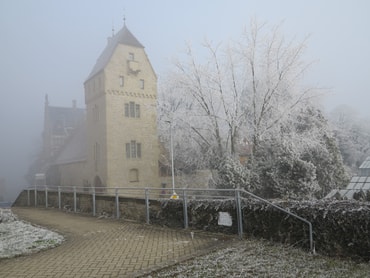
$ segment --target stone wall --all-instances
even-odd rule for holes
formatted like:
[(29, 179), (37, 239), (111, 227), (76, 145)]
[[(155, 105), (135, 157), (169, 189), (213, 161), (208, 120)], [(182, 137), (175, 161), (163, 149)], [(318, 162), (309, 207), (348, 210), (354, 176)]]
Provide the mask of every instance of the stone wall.
[[(314, 244), (317, 252), (331, 256), (342, 257), (348, 257), (364, 261), (370, 261), (370, 202), (363, 203), (354, 201), (336, 201), (325, 200), (321, 201), (309, 202), (277, 201), (273, 203), (312, 222)], [(280, 211), (267, 204), (254, 200), (243, 200), (242, 204), (243, 226), (243, 234), (249, 237), (259, 237), (303, 248), (309, 251), (309, 229), (307, 224)], [(235, 200), (189, 200), (187, 205), (188, 219), (188, 227), (192, 229), (231, 234), (237, 234), (238, 230)], [(158, 199), (160, 200), (150, 200), (150, 223), (173, 228), (184, 228), (184, 208), (182, 200)], [(119, 197), (121, 218), (134, 220), (142, 222), (146, 221), (146, 214), (145, 199)], [(116, 216), (115, 196), (96, 196), (96, 215)], [(76, 205), (79, 212), (92, 213), (92, 196), (88, 194), (77, 194)], [(62, 193), (62, 208), (74, 210), (73, 193)], [(27, 206), (27, 191), (23, 191), (13, 205), (18, 206)], [(48, 206), (58, 208), (57, 192), (48, 193)], [(45, 206), (45, 193), (40, 191), (38, 195), (38, 206)], [(30, 191), (31, 206), (34, 206), (34, 191)], [(227, 215), (227, 221), (220, 219), (221, 215)]]

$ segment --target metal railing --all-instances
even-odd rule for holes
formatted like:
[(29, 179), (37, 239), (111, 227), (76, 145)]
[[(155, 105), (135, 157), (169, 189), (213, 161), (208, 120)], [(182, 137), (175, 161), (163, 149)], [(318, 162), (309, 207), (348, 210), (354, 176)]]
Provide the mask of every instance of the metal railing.
[[(240, 192), (265, 203), (289, 215), (303, 222), (308, 225), (309, 229), (309, 234), (310, 252), (313, 253), (314, 253), (313, 230), (312, 225), (312, 223), (306, 219), (299, 216), (281, 207), (274, 204), (269, 201), (262, 198), (254, 194), (244, 190), (240, 190)], [(241, 199), (245, 199), (247, 198), (243, 198)]]
[[(92, 198), (92, 215), (96, 217), (96, 196), (108, 196), (115, 197), (115, 215), (118, 220), (120, 217), (120, 203), (119, 198), (122, 197), (140, 199), (145, 199), (145, 213), (146, 223), (150, 225), (150, 199), (170, 199), (173, 193), (170, 189), (153, 188), (123, 187), (110, 188), (104, 187), (95, 187), (59, 186), (35, 186), (26, 188), (27, 192), (27, 205), (31, 206), (30, 192), (34, 190), (34, 205), (38, 206), (37, 191), (45, 191), (45, 207), (48, 208), (48, 192), (58, 192), (58, 208), (62, 210), (62, 193), (73, 193), (73, 211), (77, 213), (77, 194), (91, 194)], [(242, 189), (204, 189), (182, 188), (176, 190), (179, 198), (183, 203), (184, 227), (186, 230), (189, 226), (188, 209), (188, 202), (192, 200), (231, 200), (235, 202), (236, 213), (237, 217), (237, 225), (239, 238), (243, 239), (243, 218), (242, 201), (247, 202), (248, 198), (244, 197), (245, 195), (258, 200), (303, 222), (308, 225), (310, 251), (314, 254), (313, 230), (311, 222), (281, 207), (276, 205), (269, 201)]]

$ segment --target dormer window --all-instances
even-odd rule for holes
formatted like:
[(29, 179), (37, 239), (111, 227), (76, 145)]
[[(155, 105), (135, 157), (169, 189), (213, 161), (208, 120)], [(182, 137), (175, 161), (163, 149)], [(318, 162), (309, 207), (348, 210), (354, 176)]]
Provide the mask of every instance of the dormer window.
[(130, 51), (128, 58), (129, 61), (134, 61), (134, 57), (135, 59), (134, 54), (135, 53), (131, 53)]

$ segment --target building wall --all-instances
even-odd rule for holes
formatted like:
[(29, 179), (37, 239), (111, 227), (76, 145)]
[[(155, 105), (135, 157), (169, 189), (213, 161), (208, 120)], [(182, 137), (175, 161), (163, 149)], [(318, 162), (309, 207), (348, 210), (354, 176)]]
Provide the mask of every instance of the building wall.
[(76, 186), (80, 187), (87, 186), (88, 180), (86, 173), (86, 162), (74, 162), (76, 163), (71, 163), (67, 164), (59, 165), (59, 170), (61, 174), (60, 177), (61, 182), (60, 186)]
[(102, 72), (85, 83), (85, 98), (87, 114), (87, 162), (86, 169), (89, 182), (93, 187), (95, 184), (95, 178), (99, 176), (104, 186), (106, 183), (108, 174), (107, 171), (107, 157), (106, 153), (107, 139), (107, 123), (106, 108), (107, 102), (105, 94), (105, 76), (104, 72)]

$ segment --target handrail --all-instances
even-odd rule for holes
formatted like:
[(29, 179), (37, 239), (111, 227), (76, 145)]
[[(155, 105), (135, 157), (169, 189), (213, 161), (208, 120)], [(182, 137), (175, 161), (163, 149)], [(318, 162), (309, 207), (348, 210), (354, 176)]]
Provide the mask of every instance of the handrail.
[[(305, 223), (309, 226), (309, 233), (310, 249), (311, 253), (315, 253), (313, 239), (313, 232), (312, 223), (306, 219), (299, 216), (281, 207), (276, 205), (269, 201), (243, 189), (214, 189), (206, 188), (202, 189), (196, 188), (177, 188), (176, 190), (183, 193), (179, 197), (184, 199), (184, 226), (188, 227), (187, 218), (187, 201), (192, 197), (202, 197), (206, 199), (212, 199), (216, 198), (227, 199), (234, 199), (236, 203), (238, 227), (239, 236), (242, 237), (243, 230), (242, 225), (242, 216), (240, 199), (246, 199), (240, 196), (240, 192), (263, 202), (297, 219)], [(98, 195), (110, 194), (115, 197), (116, 207), (116, 215), (118, 218), (120, 213), (119, 208), (119, 190), (142, 191), (146, 204), (147, 222), (149, 225), (149, 191), (160, 192), (161, 196), (170, 198), (171, 194), (162, 194), (162, 188), (134, 187), (92, 187), (70, 186), (58, 186), (36, 185), (25, 188), (28, 192), (28, 204), (30, 204), (29, 190), (44, 190), (47, 197), (47, 191), (51, 192), (52, 191), (58, 192), (59, 200), (59, 210), (60, 208), (60, 193), (64, 191), (61, 189), (68, 189), (63, 192), (74, 192), (74, 209), (76, 212), (76, 193), (83, 193), (92, 194), (93, 198), (93, 214), (95, 217), (95, 196)], [(210, 194), (200, 195), (194, 195), (192, 196), (186, 192), (221, 192), (225, 194), (215, 196)], [(37, 202), (37, 196), (35, 193), (35, 206)], [(103, 189), (107, 192), (99, 192), (100, 189)], [(230, 193), (229, 196), (224, 193)], [(45, 202), (47, 208), (47, 199)], [(139, 198), (136, 195), (135, 198)]]
[(309, 226), (309, 233), (310, 249), (311, 253), (315, 253), (313, 241), (313, 232), (312, 223), (306, 219), (299, 216), (281, 207), (276, 205), (269, 201), (258, 196), (243, 189), (240, 190), (240, 191), (252, 197), (270, 205), (271, 206), (291, 216), (296, 218), (305, 223)]

